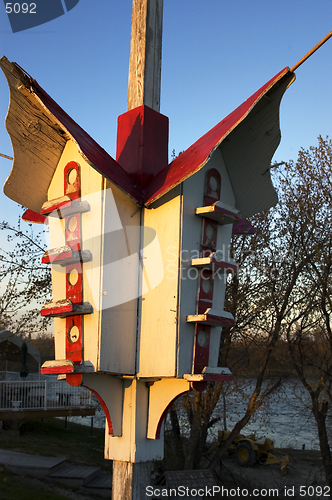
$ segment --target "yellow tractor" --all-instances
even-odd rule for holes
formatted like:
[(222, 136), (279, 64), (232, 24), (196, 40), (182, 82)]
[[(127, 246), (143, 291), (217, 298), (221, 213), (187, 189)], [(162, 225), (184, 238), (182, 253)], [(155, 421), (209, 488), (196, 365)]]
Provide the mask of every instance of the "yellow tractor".
[[(284, 475), (287, 471), (289, 460), (288, 455), (280, 459), (271, 453), (274, 447), (274, 442), (268, 438), (260, 438), (258, 439), (253, 435), (244, 436), (246, 435), (239, 434), (234, 440), (228, 449), (230, 453), (234, 454), (235, 459), (238, 464), (244, 467), (249, 467), (257, 463), (264, 465), (277, 464), (277, 463), (281, 464), (281, 471)], [(212, 443), (208, 451), (211, 452), (230, 436), (230, 432), (222, 430), (218, 432), (218, 442)]]

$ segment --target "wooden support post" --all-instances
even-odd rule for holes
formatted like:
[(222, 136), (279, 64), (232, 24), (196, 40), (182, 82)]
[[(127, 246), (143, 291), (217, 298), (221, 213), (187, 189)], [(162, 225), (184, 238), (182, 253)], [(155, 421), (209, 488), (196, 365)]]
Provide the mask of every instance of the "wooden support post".
[(131, 36), (131, 46), (129, 70), (128, 97), (128, 111), (144, 104), (159, 112), (160, 108), (161, 66), (162, 38), (163, 0), (133, 0)]
[(146, 487), (150, 484), (151, 472), (153, 469), (153, 462), (145, 462), (137, 463), (125, 462), (114, 460), (113, 463), (112, 499), (113, 500), (141, 500), (146, 497)]

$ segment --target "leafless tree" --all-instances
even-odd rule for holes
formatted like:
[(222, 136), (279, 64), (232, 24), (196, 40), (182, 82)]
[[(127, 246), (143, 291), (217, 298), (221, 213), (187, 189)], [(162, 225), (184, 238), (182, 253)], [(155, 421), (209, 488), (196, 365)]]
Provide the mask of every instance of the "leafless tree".
[(0, 330), (7, 329), (22, 336), (29, 337), (35, 334), (39, 335), (46, 330), (48, 322), (40, 317), (40, 309), (43, 303), (49, 300), (51, 291), (49, 267), (41, 263), (41, 258), (45, 250), (44, 227), (38, 231), (30, 224), (22, 223), (20, 218), (16, 227), (4, 222), (0, 222), (0, 229), (2, 235), (0, 253)]
[[(300, 151), (298, 162), (290, 162), (273, 173), (279, 199), (277, 206), (252, 218), (251, 221), (257, 232), (251, 236), (238, 236), (233, 239), (233, 254), (239, 265), (239, 274), (231, 277), (226, 296), (225, 309), (233, 313), (237, 325), (223, 331), (220, 354), (220, 363), (228, 365), (235, 374), (240, 373), (255, 377), (254, 388), (246, 403), (243, 415), (231, 430), (229, 438), (221, 445), (209, 467), (213, 468), (256, 411), (291, 373), (297, 372), (312, 398), (312, 410), (317, 421), (322, 453), (327, 456), (326, 463), (330, 464), (327, 439), (323, 424), (326, 418), (327, 404), (327, 387), (332, 368), (331, 301), (331, 149), (331, 142), (320, 137), (318, 146), (307, 151)], [(208, 429), (216, 422), (216, 408), (223, 391), (222, 383), (209, 385), (207, 391), (186, 396), (184, 406), (190, 429), (189, 439), (184, 441), (186, 461), (185, 468), (198, 467), (205, 445)], [(330, 354), (326, 358), (323, 378), (319, 379), (324, 390), (318, 386), (311, 387), (302, 365), (306, 334), (310, 332), (311, 340), (314, 332), (324, 332), (325, 342), (330, 343)], [(291, 358), (285, 356), (285, 347), (288, 338)], [(322, 367), (320, 358), (315, 364)], [(320, 355), (327, 350), (320, 349)]]
[(287, 337), (291, 359), (298, 376), (311, 398), (311, 407), (317, 426), (321, 454), (328, 484), (332, 487), (332, 459), (326, 423), (326, 419), (332, 398), (332, 300), (332, 144), (330, 140), (318, 137), (318, 146), (312, 147), (307, 151), (301, 149), (297, 162), (288, 164), (282, 184), (282, 190), (293, 200), (292, 211), (293, 217), (297, 222), (297, 230), (301, 237), (300, 251), (307, 261), (302, 277), (303, 288), (305, 289), (305, 300), (302, 306), (302, 314), (287, 325)]

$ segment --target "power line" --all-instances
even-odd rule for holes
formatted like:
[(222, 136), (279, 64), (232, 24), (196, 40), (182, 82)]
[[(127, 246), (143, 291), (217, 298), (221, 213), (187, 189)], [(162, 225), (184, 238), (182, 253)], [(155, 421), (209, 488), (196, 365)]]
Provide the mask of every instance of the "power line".
[(14, 158), (7, 155), (1, 154), (0, 152), (0, 156), (10, 160), (14, 160), (12, 159)]
[(331, 31), (317, 44), (299, 61), (289, 70), (292, 72), (293, 72), (304, 62), (317, 50), (332, 36), (332, 31)]

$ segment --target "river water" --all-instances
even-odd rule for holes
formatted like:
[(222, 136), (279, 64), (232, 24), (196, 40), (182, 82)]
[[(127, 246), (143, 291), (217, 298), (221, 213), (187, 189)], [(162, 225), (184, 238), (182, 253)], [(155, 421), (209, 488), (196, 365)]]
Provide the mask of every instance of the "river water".
[[(290, 380), (283, 383), (282, 387), (276, 392), (270, 395), (266, 401), (253, 416), (242, 432), (246, 434), (254, 433), (258, 437), (270, 437), (274, 442), (275, 447), (279, 448), (310, 449), (319, 449), (318, 437), (316, 424), (310, 408), (310, 397), (299, 382), (294, 380)], [(226, 426), (229, 431), (235, 424), (245, 413), (245, 394), (249, 394), (253, 388), (254, 382), (246, 379), (246, 383), (242, 393), (232, 393), (226, 396), (225, 400), (226, 404)], [(224, 403), (220, 402), (215, 414), (221, 417), (221, 422), (224, 423)], [(217, 431), (224, 427), (219, 422), (211, 432), (211, 437), (216, 437)], [(327, 424), (331, 426), (332, 432), (332, 420), (328, 417)]]
[[(248, 425), (241, 431), (245, 434), (255, 433), (256, 437), (270, 437), (274, 442), (275, 447), (301, 449), (304, 445), (306, 449), (319, 449), (317, 430), (315, 421), (310, 410), (310, 397), (298, 381), (286, 381), (276, 393), (272, 394), (264, 404), (252, 417)], [(210, 430), (208, 440), (211, 441), (217, 438), (218, 431), (224, 427), (224, 418), (225, 416), (227, 429), (231, 430), (235, 423), (244, 415), (246, 398), (253, 386), (253, 381), (246, 379), (241, 388), (231, 393), (231, 383), (229, 383), (229, 391), (225, 398), (225, 403), (221, 400), (213, 415), (221, 418)], [(96, 414), (93, 418), (93, 426), (100, 428), (105, 427), (105, 417), (101, 407), (97, 407)], [(91, 425), (91, 417), (70, 417), (69, 420), (85, 425)], [(184, 435), (188, 428), (183, 414), (180, 420)], [(331, 427), (332, 435), (332, 418), (327, 416), (327, 425)]]

